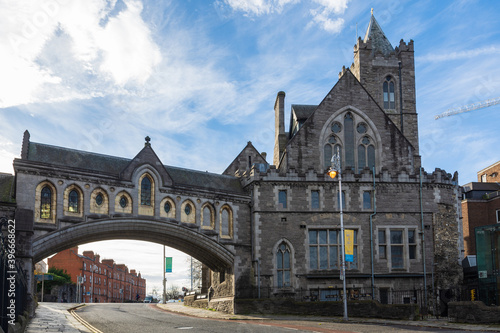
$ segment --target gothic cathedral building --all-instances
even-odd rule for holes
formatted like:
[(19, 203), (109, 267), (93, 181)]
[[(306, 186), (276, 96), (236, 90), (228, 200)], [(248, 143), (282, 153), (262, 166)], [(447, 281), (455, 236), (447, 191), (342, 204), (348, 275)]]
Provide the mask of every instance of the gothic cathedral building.
[[(269, 295), (292, 294), (307, 291), (307, 297), (322, 300), (341, 300), (343, 282), (340, 278), (341, 260), (340, 207), (339, 181), (325, 175), (331, 164), (332, 156), (338, 154), (341, 162), (343, 220), (345, 229), (353, 230), (353, 260), (346, 263), (347, 294), (351, 298), (374, 298), (384, 302), (401, 302), (391, 298), (391, 291), (424, 289), (436, 286), (446, 289), (459, 284), (461, 279), (460, 262), (462, 243), (457, 172), (453, 176), (439, 169), (427, 174), (421, 167), (415, 88), (414, 43), (401, 41), (397, 48), (392, 46), (372, 14), (364, 39), (359, 38), (354, 48), (354, 61), (350, 68), (343, 68), (335, 85), (318, 105), (291, 104), (289, 129), (285, 132), (284, 111), (285, 92), (279, 92), (274, 105), (275, 117), (275, 142), (272, 166), (249, 143), (225, 172), (239, 177), (252, 199), (251, 215), (253, 261), (257, 263), (260, 288)], [(257, 162), (249, 169), (248, 160)]]
[[(88, 242), (110, 239), (135, 239), (159, 243), (176, 248), (202, 261), (205, 265), (202, 291), (208, 292), (211, 308), (233, 312), (235, 298), (260, 297), (291, 297), (302, 300), (340, 300), (343, 296), (341, 234), (341, 218), (350, 235), (350, 261), (346, 263), (346, 294), (351, 299), (376, 299), (384, 303), (402, 303), (395, 291), (445, 289), (459, 285), (461, 281), (462, 232), (461, 228), (458, 177), (439, 169), (429, 173), (421, 169), (415, 89), (414, 43), (401, 41), (397, 48), (392, 46), (372, 14), (366, 35), (354, 45), (354, 61), (350, 68), (342, 68), (338, 81), (318, 105), (291, 104), (289, 130), (285, 130), (285, 92), (278, 92), (274, 105), (275, 119), (274, 155), (271, 162), (249, 142), (221, 175), (169, 166), (160, 161), (147, 138), (143, 149), (132, 159), (110, 156), (31, 142), (29, 132), (25, 131), (20, 158), (14, 160), (15, 175), (0, 175), (0, 214), (16, 218), (17, 230), (25, 236), (18, 237), (17, 258), (22, 258), (25, 271), (32, 274), (34, 263), (57, 252)], [(342, 182), (327, 175), (334, 156), (340, 161), (339, 170)]]

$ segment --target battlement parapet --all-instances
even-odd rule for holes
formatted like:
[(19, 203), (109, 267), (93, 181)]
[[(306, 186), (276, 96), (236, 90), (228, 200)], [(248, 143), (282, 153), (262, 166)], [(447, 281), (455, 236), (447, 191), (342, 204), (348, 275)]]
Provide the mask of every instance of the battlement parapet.
[[(326, 173), (320, 173), (311, 169), (304, 173), (299, 173), (295, 170), (290, 170), (286, 173), (280, 173), (275, 167), (271, 166), (266, 172), (260, 172), (258, 169), (254, 168), (239, 177), (244, 187), (253, 182), (265, 181), (288, 182), (319, 182), (332, 181)], [(420, 183), (420, 179), (419, 170), (409, 170), (402, 168), (396, 172), (388, 170), (384, 166), (380, 171), (375, 173), (375, 183)], [(422, 184), (458, 185), (458, 173), (451, 174), (437, 167), (431, 174), (422, 169)], [(366, 167), (357, 174), (354, 169), (347, 167), (342, 171), (342, 181), (348, 183), (373, 183), (373, 173), (371, 169)]]
[(398, 54), (401, 52), (414, 52), (414, 42), (415, 41), (411, 40), (407, 43), (406, 44), (402, 38), (400, 41), (399, 47), (398, 45), (395, 49), (397, 55)]

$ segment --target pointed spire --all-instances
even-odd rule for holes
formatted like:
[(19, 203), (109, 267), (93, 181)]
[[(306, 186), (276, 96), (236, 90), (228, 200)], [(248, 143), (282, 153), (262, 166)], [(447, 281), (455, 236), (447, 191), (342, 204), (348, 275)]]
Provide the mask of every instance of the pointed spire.
[(376, 20), (373, 14), (373, 7), (371, 13), (371, 17), (369, 25), (364, 38), (365, 44), (369, 39), (372, 44), (372, 55), (379, 51), (385, 56), (389, 55), (390, 53), (394, 52), (394, 49), (382, 30), (380, 26)]

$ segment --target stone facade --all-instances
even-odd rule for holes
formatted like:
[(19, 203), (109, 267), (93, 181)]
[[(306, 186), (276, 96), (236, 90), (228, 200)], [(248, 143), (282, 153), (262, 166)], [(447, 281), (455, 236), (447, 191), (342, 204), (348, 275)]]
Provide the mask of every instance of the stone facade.
[[(429, 174), (420, 167), (415, 89), (414, 43), (401, 41), (398, 47), (392, 48), (372, 14), (370, 25), (363, 41), (359, 39), (354, 49), (354, 62), (350, 69), (343, 69), (336, 84), (317, 106), (292, 104), (290, 131), (285, 131), (284, 118), (285, 92), (277, 93), (274, 109), (276, 134), (273, 164), (266, 168), (257, 165), (251, 169), (243, 167), (235, 172), (252, 198), (252, 242), (255, 280), (252, 287), (258, 289), (268, 297), (294, 297), (298, 299), (340, 300), (342, 295), (341, 265), (339, 180), (326, 176), (333, 155), (338, 151), (342, 162), (343, 221), (346, 229), (354, 230), (354, 262), (347, 264), (347, 291), (350, 299), (376, 299), (384, 303), (404, 302), (394, 292), (403, 290), (426, 289), (430, 296), (433, 275), (438, 287), (444, 289), (454, 287), (461, 282), (462, 226), (459, 219), (460, 213), (458, 177), (439, 169)], [(237, 159), (245, 161), (245, 149)]]
[[(276, 134), (272, 163), (249, 142), (221, 175), (182, 169), (162, 164), (147, 138), (144, 148), (131, 160), (31, 142), (28, 131), (24, 135), (21, 158), (14, 161), (16, 176), (16, 200), (20, 223), (35, 233), (26, 239), (27, 251), (35, 261), (82, 243), (113, 238), (145, 240), (174, 247), (198, 259), (207, 266), (203, 289), (208, 291), (208, 307), (229, 312), (234, 312), (234, 298), (267, 297), (293, 297), (305, 301), (342, 299), (342, 282), (339, 278), (341, 261), (340, 210), (342, 206), (344, 226), (353, 233), (353, 262), (347, 263), (346, 285), (349, 299), (376, 299), (384, 303), (403, 303), (411, 300), (395, 293), (404, 290), (431, 291), (431, 276), (436, 266), (436, 287), (444, 289), (454, 286), (461, 280), (459, 265), (463, 243), (460, 215), (458, 176), (438, 169), (430, 173), (420, 167), (415, 89), (414, 44), (402, 42), (394, 49), (373, 16), (364, 40), (359, 39), (354, 49), (354, 62), (350, 69), (343, 69), (336, 84), (318, 105), (292, 104), (289, 132), (285, 132), (285, 92), (278, 92), (274, 105)], [(339, 178), (331, 179), (326, 174), (333, 155), (338, 153), (341, 159), (342, 201), (339, 195)]]

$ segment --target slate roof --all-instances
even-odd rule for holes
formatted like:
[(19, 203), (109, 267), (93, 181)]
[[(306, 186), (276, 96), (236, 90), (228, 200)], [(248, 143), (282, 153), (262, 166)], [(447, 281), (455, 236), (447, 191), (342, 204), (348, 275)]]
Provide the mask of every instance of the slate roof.
[(15, 200), (13, 196), (14, 188), (14, 175), (2, 173), (0, 173), (0, 202), (9, 203), (15, 203)]
[(298, 120), (305, 120), (315, 111), (318, 106), (316, 105), (310, 105), (292, 104), (291, 108), (297, 119)]
[[(34, 142), (30, 142), (29, 145), (27, 160), (31, 161), (44, 163), (55, 166), (61, 166), (116, 176), (118, 178), (121, 171), (125, 169), (132, 160), (130, 159), (94, 153), (54, 146)], [(198, 188), (208, 190), (218, 190), (241, 194), (244, 194), (240, 181), (236, 177), (186, 169), (165, 165), (165, 169), (172, 179), (174, 186), (185, 186)]]
[(384, 56), (388, 56), (389, 54), (394, 52), (394, 49), (382, 30), (380, 26), (376, 20), (373, 14), (371, 16), (370, 22), (365, 35), (364, 40), (365, 44), (370, 39), (372, 43), (372, 54), (374, 54), (379, 50)]

